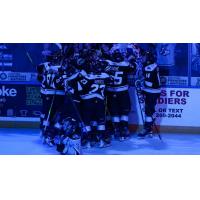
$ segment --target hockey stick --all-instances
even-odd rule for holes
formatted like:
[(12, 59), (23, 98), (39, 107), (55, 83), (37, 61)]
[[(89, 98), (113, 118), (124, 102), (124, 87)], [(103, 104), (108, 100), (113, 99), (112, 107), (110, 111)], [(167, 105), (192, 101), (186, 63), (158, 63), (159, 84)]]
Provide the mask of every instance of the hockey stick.
[(142, 105), (141, 105), (144, 101), (144, 96), (142, 95), (141, 82), (140, 80), (136, 80), (135, 82), (136, 94), (138, 101), (140, 109), (140, 111), (142, 119), (143, 124), (143, 126), (145, 122), (142, 108)]
[(56, 91), (54, 95), (53, 96), (53, 97), (50, 108), (48, 114), (46, 124), (44, 128), (44, 131), (45, 133), (48, 125), (49, 120), (52, 110), (52, 109), (54, 102), (56, 94)]
[[(144, 98), (144, 96), (142, 92), (141, 84), (141, 80), (136, 80), (135, 82), (136, 94), (138, 99), (139, 107), (140, 105), (140, 110), (143, 122), (143, 126), (145, 123), (144, 117), (141, 104), (145, 101)], [(153, 116), (151, 116), (153, 124), (153, 125), (160, 140), (162, 141), (162, 139), (161, 135), (158, 130), (157, 125), (155, 123), (156, 118), (153, 118)]]
[(154, 127), (158, 136), (161, 141), (163, 141), (162, 138), (162, 137), (158, 129), (156, 124), (155, 123), (156, 118), (155, 117), (154, 119), (152, 115), (153, 124)]
[(34, 63), (32, 58), (30, 54), (27, 50), (23, 44), (22, 46), (24, 51), (29, 61), (32, 65), (33, 66), (35, 67), (36, 65)]
[[(66, 93), (74, 109), (76, 116), (77, 116), (80, 123), (82, 135), (83, 133), (82, 127), (84, 130), (85, 126), (85, 125), (80, 114), (78, 109), (74, 102), (72, 97), (69, 91), (66, 91)], [(85, 129), (86, 133), (87, 133), (87, 132)], [(68, 85), (67, 86), (68, 88)]]
[[(45, 134), (47, 128), (50, 117), (52, 110), (56, 95), (56, 89), (55, 92), (53, 95), (53, 96), (50, 107), (48, 112), (47, 121), (46, 119), (46, 124), (43, 131), (44, 131)], [(23, 44), (22, 46), (27, 57), (29, 61), (32, 65), (32, 66), (36, 67), (36, 65), (34, 63), (32, 58), (30, 54), (27, 50)], [(63, 62), (63, 61), (62, 59), (61, 62), (61, 66)]]

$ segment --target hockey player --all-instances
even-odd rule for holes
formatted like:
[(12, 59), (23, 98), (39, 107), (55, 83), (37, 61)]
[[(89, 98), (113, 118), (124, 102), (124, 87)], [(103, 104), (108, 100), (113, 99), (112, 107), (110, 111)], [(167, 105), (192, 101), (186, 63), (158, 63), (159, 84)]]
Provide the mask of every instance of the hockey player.
[(105, 98), (104, 93), (107, 82), (112, 81), (112, 80), (108, 74), (103, 72), (102, 62), (97, 62), (98, 58), (96, 53), (94, 50), (90, 50), (87, 54), (86, 60), (84, 66), (85, 72), (82, 73), (83, 78), (77, 82), (80, 95), (82, 102), (82, 115), (85, 126), (86, 126), (87, 134), (83, 141), (86, 147), (90, 147), (92, 142), (96, 139), (99, 147), (105, 147), (110, 145), (110, 138), (107, 137), (105, 129)]
[(53, 140), (55, 135), (54, 128), (54, 122), (53, 122), (55, 114), (58, 110), (62, 110), (62, 107), (64, 103), (64, 93), (63, 88), (57, 88), (56, 86), (56, 82), (59, 77), (59, 68), (61, 67), (60, 62), (61, 64), (61, 53), (60, 55), (58, 51), (54, 54), (50, 54), (46, 56), (47, 62), (40, 64), (37, 68), (38, 75), (38, 79), (41, 83), (41, 95), (43, 102), (43, 114), (41, 117), (41, 123), (40, 127), (42, 131), (41, 135), (43, 139), (43, 142), (48, 144), (49, 146), (53, 146)]
[(71, 117), (75, 119), (80, 123), (82, 123), (81, 112), (81, 108), (80, 103), (81, 105), (81, 100), (79, 92), (79, 86), (78, 81), (81, 80), (83, 71), (80, 70), (75, 67), (77, 67), (74, 60), (72, 62), (68, 60), (68, 71), (66, 76), (65, 74), (62, 78), (63, 80), (63, 84), (65, 91), (65, 105), (63, 109), (65, 110), (65, 116)]
[(128, 88), (129, 88), (128, 83), (128, 74), (133, 72), (135, 69), (135, 64), (133, 61), (130, 65), (130, 62), (123, 60), (125, 59), (123, 53), (119, 48), (113, 47), (115, 49), (111, 49), (112, 56), (112, 60), (106, 60), (108, 64), (108, 73), (113, 76), (114, 80), (114, 82), (108, 85), (107, 90), (106, 88), (107, 99), (107, 103), (108, 109), (112, 119), (112, 122), (114, 126), (114, 134), (115, 138), (120, 140), (121, 141), (122, 141), (128, 138), (130, 134), (128, 128), (128, 117), (130, 110), (130, 100)]
[(157, 100), (160, 96), (161, 91), (160, 84), (159, 68), (157, 65), (156, 60), (156, 56), (153, 52), (147, 51), (146, 50), (143, 54), (143, 73), (144, 83), (143, 91), (145, 102), (145, 117), (144, 128), (143, 132), (138, 134), (139, 139), (140, 138), (144, 138), (147, 136), (153, 137), (152, 136), (152, 126), (154, 122), (155, 118), (154, 120), (153, 116), (155, 112), (155, 108)]

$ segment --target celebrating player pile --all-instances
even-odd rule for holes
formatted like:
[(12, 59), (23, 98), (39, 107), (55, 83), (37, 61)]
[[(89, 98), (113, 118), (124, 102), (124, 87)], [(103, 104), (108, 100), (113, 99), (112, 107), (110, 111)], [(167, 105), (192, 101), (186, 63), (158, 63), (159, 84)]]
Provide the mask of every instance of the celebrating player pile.
[[(86, 148), (97, 147), (101, 148), (110, 146), (113, 138), (120, 141), (124, 141), (130, 137), (130, 133), (128, 127), (128, 117), (131, 107), (130, 103), (128, 79), (129, 74), (134, 74), (142, 65), (144, 77), (150, 78), (148, 74), (157, 69), (157, 65), (149, 62), (152, 57), (148, 57), (146, 51), (142, 54), (142, 50), (135, 44), (59, 44), (57, 51), (48, 51), (44, 55), (45, 62), (41, 64), (37, 67), (38, 79), (41, 83), (41, 94), (43, 102), (43, 107), (40, 126), (41, 130), (41, 135), (43, 142), (51, 146), (55, 145), (58, 151), (62, 154), (69, 154), (76, 155), (81, 154), (81, 147)], [(151, 119), (154, 112), (155, 100), (150, 109), (148, 103), (152, 103), (149, 99), (149, 89), (154, 89), (155, 84), (150, 84), (150, 80), (145, 79), (145, 84), (150, 88), (145, 89), (146, 105), (146, 119)], [(151, 132), (152, 120), (150, 125), (150, 121), (145, 121), (145, 132), (138, 135), (143, 138)], [(156, 89), (160, 88), (156, 84)], [(158, 95), (156, 94), (155, 101)]]

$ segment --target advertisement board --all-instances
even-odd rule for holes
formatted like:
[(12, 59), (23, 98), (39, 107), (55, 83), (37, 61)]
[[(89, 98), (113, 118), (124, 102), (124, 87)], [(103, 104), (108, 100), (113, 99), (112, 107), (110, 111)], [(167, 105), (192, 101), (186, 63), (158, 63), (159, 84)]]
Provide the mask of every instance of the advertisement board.
[[(156, 124), (163, 126), (185, 126), (200, 127), (199, 118), (200, 120), (200, 109), (199, 102), (200, 96), (199, 89), (193, 88), (163, 88), (159, 99), (157, 103), (156, 110)], [(0, 86), (0, 117), (13, 117), (34, 118), (39, 118), (41, 113), (42, 105), (42, 101), (40, 97), (40, 87), (33, 85), (18, 85), (6, 84)], [(131, 87), (129, 91), (131, 98), (131, 111), (129, 117), (129, 124), (131, 125), (144, 124), (140, 113), (144, 113), (144, 104), (140, 106), (138, 100), (134, 87)]]
[(16, 72), (4, 71), (0, 71), (0, 82), (4, 82), (4, 81), (8, 82), (12, 81), (23, 82), (37, 82), (37, 73), (30, 73)]
[(36, 117), (38, 118), (40, 116), (41, 112), (42, 101), (40, 97), (40, 89), (39, 87), (34, 85), (8, 84), (3, 84), (5, 85), (0, 85), (0, 116), (3, 117)]
[(160, 81), (161, 81), (161, 85), (164, 86), (176, 86), (187, 87), (188, 85), (188, 77), (186, 76), (161, 76)]
[[(200, 127), (199, 118), (200, 120), (200, 109), (199, 105), (200, 97), (199, 89), (195, 88), (165, 88), (163, 89), (162, 90), (161, 95), (157, 103), (156, 110), (156, 124), (162, 126), (181, 126), (196, 127)], [(135, 92), (135, 90), (133, 87), (130, 91), (132, 103), (132, 109), (130, 115), (130, 124), (143, 124), (141, 115), (140, 108)], [(142, 105), (142, 108), (144, 108), (144, 105)]]

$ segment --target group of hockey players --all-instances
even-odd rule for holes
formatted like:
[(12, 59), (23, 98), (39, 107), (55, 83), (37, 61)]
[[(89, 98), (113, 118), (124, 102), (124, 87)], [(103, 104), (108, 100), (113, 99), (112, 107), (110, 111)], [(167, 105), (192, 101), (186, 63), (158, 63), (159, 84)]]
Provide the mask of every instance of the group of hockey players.
[(50, 51), (44, 55), (45, 62), (37, 66), (38, 78), (41, 84), (41, 95), (43, 102), (43, 107), (40, 126), (42, 141), (50, 146), (56, 146), (56, 149), (62, 154), (81, 154), (81, 148), (87, 148), (96, 147), (103, 148), (111, 145), (113, 138), (122, 142), (130, 137), (130, 133), (128, 125), (128, 118), (131, 106), (129, 92), (128, 75), (135, 75), (140, 77), (141, 85), (145, 101), (145, 108), (144, 131), (137, 136), (143, 138), (152, 136), (152, 128), (154, 121), (153, 115), (155, 111), (156, 102), (160, 94), (160, 88), (159, 69), (156, 63), (156, 56), (154, 52), (142, 48), (136, 44), (109, 44), (57, 44), (58, 50), (54, 52)]

